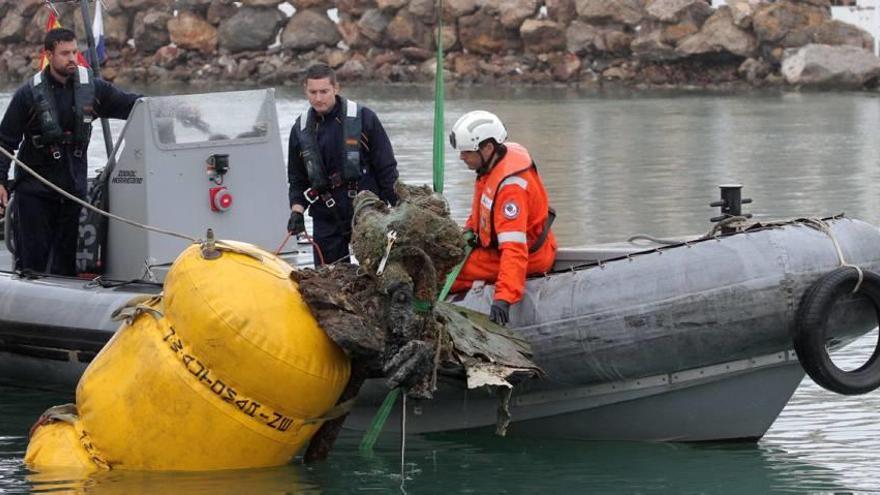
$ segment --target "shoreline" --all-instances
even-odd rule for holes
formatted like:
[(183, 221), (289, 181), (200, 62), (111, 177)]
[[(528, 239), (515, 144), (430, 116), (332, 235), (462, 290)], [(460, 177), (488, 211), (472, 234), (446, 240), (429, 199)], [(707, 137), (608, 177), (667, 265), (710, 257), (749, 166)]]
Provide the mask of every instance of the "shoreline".
[[(444, 77), (450, 87), (490, 86), (573, 88), (587, 90), (623, 87), (635, 90), (744, 90), (752, 88), (843, 90), (876, 90), (880, 76), (880, 59), (870, 52), (874, 39), (867, 31), (832, 18), (830, 0), (728, 0), (727, 5), (714, 9), (704, 0), (447, 0), (442, 12), (435, 12), (434, 0), (242, 0), (103, 0), (107, 60), (102, 76), (119, 84), (155, 85), (171, 82), (194, 85), (297, 86), (308, 65), (320, 62), (335, 68), (341, 83), (432, 84), (436, 74), (436, 42), (444, 44)], [(24, 0), (16, 5), (0, 3), (0, 84), (20, 84), (35, 72), (48, 11), (39, 0)], [(63, 25), (73, 28), (84, 39), (76, 5), (56, 5)], [(443, 19), (440, 41), (436, 40), (436, 20)]]

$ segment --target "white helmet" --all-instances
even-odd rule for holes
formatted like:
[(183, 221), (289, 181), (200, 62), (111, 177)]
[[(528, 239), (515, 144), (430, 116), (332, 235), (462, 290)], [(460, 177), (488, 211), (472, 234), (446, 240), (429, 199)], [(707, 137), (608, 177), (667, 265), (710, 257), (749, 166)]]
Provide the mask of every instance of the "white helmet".
[(456, 121), (449, 136), (450, 142), (453, 148), (458, 151), (474, 151), (478, 150), (480, 143), (490, 138), (501, 144), (507, 139), (507, 132), (503, 124), (495, 114), (486, 111), (478, 110), (466, 113)]

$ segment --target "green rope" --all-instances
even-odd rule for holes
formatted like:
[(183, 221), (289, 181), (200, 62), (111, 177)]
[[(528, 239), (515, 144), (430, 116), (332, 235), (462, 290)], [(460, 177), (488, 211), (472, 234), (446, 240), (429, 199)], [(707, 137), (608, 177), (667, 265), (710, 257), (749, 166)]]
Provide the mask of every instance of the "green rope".
[[(433, 188), (435, 192), (442, 193), (444, 189), (444, 162), (445, 158), (444, 149), (445, 144), (444, 133), (444, 102), (445, 98), (444, 81), (444, 60), (442, 26), (442, 20), (443, 0), (438, 0), (437, 6), (436, 62), (434, 104), (433, 142)], [(371, 451), (383, 428), (388, 416), (400, 393), (400, 388), (395, 388), (388, 393), (365, 434), (360, 445), (360, 451), (365, 454)], [(464, 263), (463, 261), (450, 272), (437, 301), (445, 299)], [(430, 310), (430, 303), (426, 301), (414, 301), (415, 311), (426, 312)], [(465, 260), (470, 251), (467, 247)]]
[(360, 445), (360, 452), (367, 453), (371, 451), (379, 436), (390, 413), (392, 408), (401, 392), (400, 388), (393, 388), (386, 396), (382, 404), (373, 419), (369, 428), (364, 436)]
[(413, 299), (413, 307), (416, 312), (421, 313), (426, 313), (430, 312), (432, 308), (432, 304), (430, 300)]
[(443, 0), (438, 0), (437, 33), (435, 42), (437, 46), (436, 53), (434, 108), (433, 145), (433, 187), (435, 192), (442, 193), (444, 189), (444, 148), (445, 144), (444, 133), (444, 102), (445, 98), (444, 81), (444, 63), (442, 21)]

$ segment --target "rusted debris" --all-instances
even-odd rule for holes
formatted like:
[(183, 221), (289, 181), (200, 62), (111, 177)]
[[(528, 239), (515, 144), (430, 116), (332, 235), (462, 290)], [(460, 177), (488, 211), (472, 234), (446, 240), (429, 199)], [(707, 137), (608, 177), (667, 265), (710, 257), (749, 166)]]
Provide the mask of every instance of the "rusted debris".
[[(298, 283), (303, 297), (323, 329), (352, 359), (353, 377), (339, 402), (355, 397), (365, 379), (384, 377), (389, 388), (403, 387), (409, 397), (431, 399), (437, 368), (458, 370), (470, 387), (487, 386), (512, 388), (519, 380), (540, 375), (540, 370), (530, 359), (531, 353), (528, 344), (480, 314), (444, 303), (434, 302), (447, 275), (464, 257), (465, 245), (461, 230), (450, 217), (445, 199), (426, 186), (416, 187), (398, 183), (396, 189), (401, 200), (396, 207), (389, 207), (370, 192), (361, 192), (355, 200), (352, 237), (352, 249), (360, 265), (340, 264), (296, 271), (291, 275)], [(345, 417), (326, 423), (312, 441), (305, 457), (308, 462), (326, 458)], [(508, 412), (499, 416), (505, 431), (509, 416)], [(502, 392), (499, 396), (509, 401), (510, 393)]]

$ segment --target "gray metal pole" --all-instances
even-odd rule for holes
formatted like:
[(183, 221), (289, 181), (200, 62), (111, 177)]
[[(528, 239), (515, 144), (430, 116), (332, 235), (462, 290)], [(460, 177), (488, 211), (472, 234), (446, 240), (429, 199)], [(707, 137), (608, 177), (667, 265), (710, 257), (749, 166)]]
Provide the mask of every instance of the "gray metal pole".
[[(89, 52), (90, 63), (92, 66), (92, 70), (95, 78), (100, 78), (100, 63), (98, 59), (93, 32), (92, 33), (91, 16), (88, 4), (88, 0), (80, 0), (81, 10), (84, 23), (84, 29), (86, 34)], [(113, 140), (109, 125), (109, 121), (105, 118), (101, 118), (101, 123), (105, 145), (108, 158), (108, 162), (113, 159), (112, 155), (113, 149)]]

